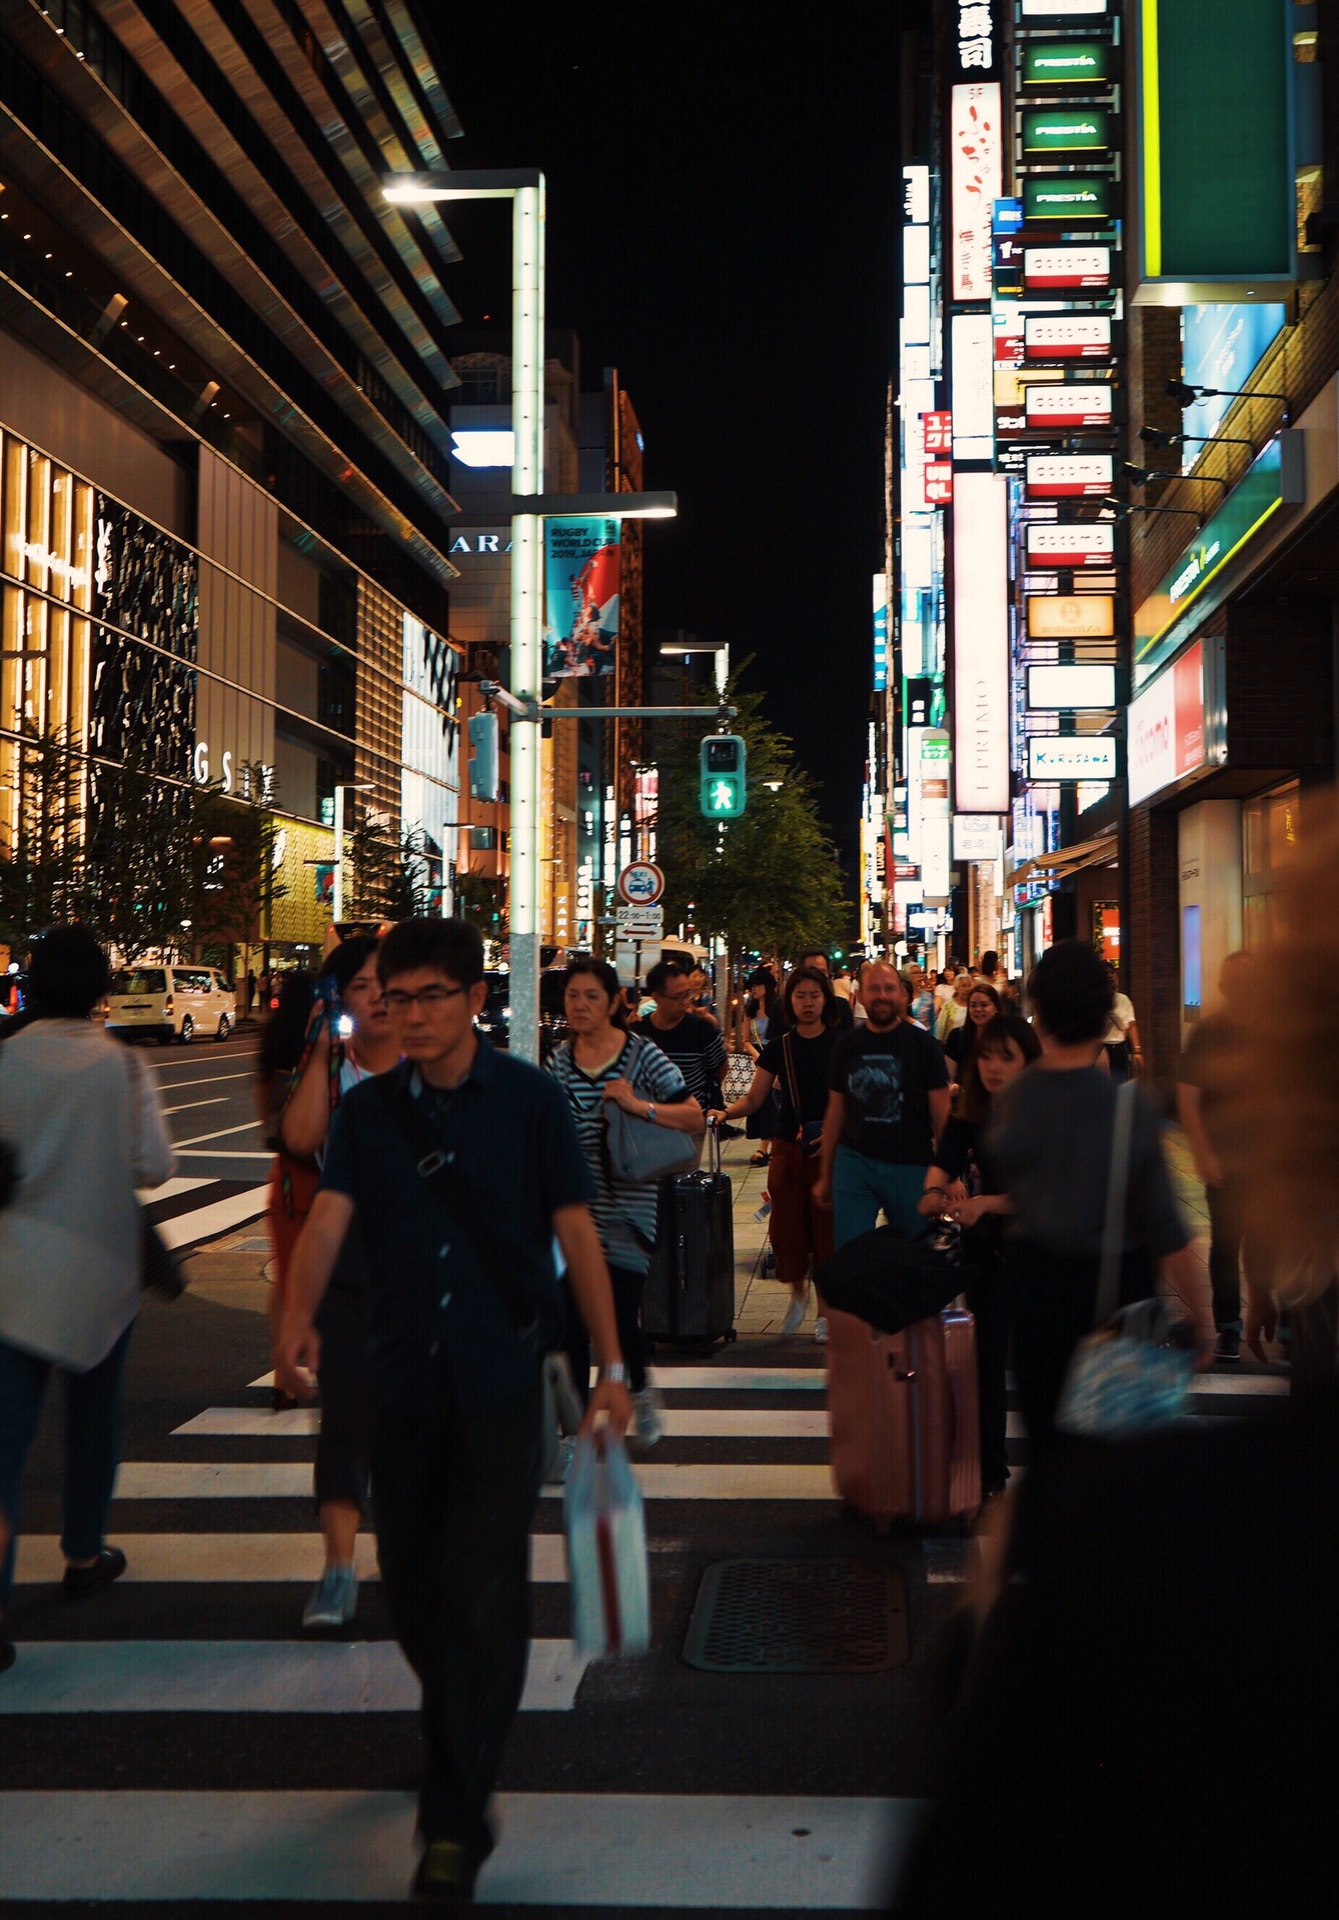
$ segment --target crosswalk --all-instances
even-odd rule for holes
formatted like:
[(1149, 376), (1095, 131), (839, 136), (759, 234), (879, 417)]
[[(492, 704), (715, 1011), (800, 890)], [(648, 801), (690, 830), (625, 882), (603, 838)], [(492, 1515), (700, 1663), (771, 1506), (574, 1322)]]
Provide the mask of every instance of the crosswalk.
[(139, 1196), (168, 1246), (178, 1251), (233, 1230), (261, 1216), (266, 1210), (269, 1184), (257, 1184), (254, 1179), (228, 1179), (200, 1176), (176, 1176), (157, 1188), (142, 1190)]
[[(401, 1900), (412, 1858), (417, 1686), (390, 1632), (369, 1534), (359, 1538), (360, 1620), (345, 1638), (301, 1638), (297, 1622), (323, 1553), (309, 1510), (316, 1417), (310, 1409), (270, 1410), (268, 1373), (175, 1414), (119, 1473), (111, 1536), (127, 1550), (128, 1574), (96, 1603), (38, 1614), (0, 1688), (0, 1750), (10, 1727), (88, 1743), (114, 1727), (120, 1788), (87, 1776), (0, 1795), (0, 1874), (8, 1899), (52, 1902), (97, 1896), (149, 1911), (165, 1901), (287, 1905)], [(656, 1908), (787, 1913), (859, 1911), (882, 1905), (892, 1867), (912, 1842), (921, 1805), (914, 1792), (870, 1795), (884, 1708), (910, 1696), (912, 1679), (893, 1675), (882, 1695), (864, 1678), (824, 1678), (821, 1692), (747, 1676), (690, 1675), (678, 1660), (687, 1613), (706, 1563), (752, 1553), (874, 1551), (844, 1526), (829, 1482), (822, 1366), (747, 1365), (730, 1362), (664, 1368), (665, 1440), (636, 1470), (647, 1502), (657, 1620), (652, 1656), (631, 1666), (588, 1666), (571, 1648), (558, 1488), (545, 1490), (531, 1539), (534, 1619), (528, 1678), (498, 1805), (501, 1844), (479, 1880), (479, 1903), (538, 1909)], [(64, 1566), (57, 1536), (39, 1531), (20, 1539), (17, 1592), (36, 1609)], [(898, 1548), (917, 1574), (921, 1604), (960, 1577), (961, 1544), (909, 1542)], [(1206, 1377), (1198, 1387), (1199, 1410), (1228, 1412), (1283, 1387), (1278, 1379)], [(809, 1780), (827, 1789), (845, 1764), (846, 1793), (796, 1791)], [(186, 1176), (165, 1204), (200, 1192)], [(1025, 1443), (1015, 1414), (1009, 1444), (1016, 1459)]]

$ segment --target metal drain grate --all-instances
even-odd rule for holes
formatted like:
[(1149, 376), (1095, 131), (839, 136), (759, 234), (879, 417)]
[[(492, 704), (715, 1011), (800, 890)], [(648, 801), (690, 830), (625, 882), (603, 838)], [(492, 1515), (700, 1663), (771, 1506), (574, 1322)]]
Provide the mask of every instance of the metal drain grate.
[(900, 1569), (867, 1560), (762, 1559), (716, 1562), (704, 1574), (685, 1643), (684, 1657), (688, 1665), (704, 1671), (742, 1673), (859, 1673), (883, 1671), (905, 1663), (909, 1654), (905, 1584)]

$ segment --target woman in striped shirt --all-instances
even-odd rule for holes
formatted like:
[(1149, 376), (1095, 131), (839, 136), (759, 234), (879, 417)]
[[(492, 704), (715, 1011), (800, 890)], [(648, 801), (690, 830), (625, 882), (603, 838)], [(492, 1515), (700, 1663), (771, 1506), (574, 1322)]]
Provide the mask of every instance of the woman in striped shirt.
[[(688, 1093), (680, 1069), (652, 1042), (628, 1031), (621, 988), (613, 966), (592, 958), (581, 958), (570, 967), (565, 990), (565, 1017), (572, 1037), (556, 1049), (547, 1064), (570, 1101), (581, 1145), (597, 1188), (593, 1211), (612, 1281), (619, 1337), (634, 1401), (633, 1439), (648, 1448), (661, 1437), (660, 1402), (646, 1379), (644, 1344), (639, 1323), (643, 1287), (656, 1232), (657, 1184), (623, 1181), (611, 1165), (605, 1141), (605, 1105), (613, 1102), (641, 1120), (696, 1135), (705, 1131), (703, 1109)], [(589, 1340), (570, 1294), (568, 1351), (575, 1384), (584, 1397), (589, 1373)]]

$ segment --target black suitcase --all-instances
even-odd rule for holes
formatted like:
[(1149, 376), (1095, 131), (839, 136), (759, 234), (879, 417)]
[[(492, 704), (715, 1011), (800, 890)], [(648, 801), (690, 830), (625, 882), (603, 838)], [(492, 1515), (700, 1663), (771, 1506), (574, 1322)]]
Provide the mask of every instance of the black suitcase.
[(660, 1184), (656, 1239), (643, 1295), (643, 1329), (648, 1341), (712, 1349), (720, 1341), (734, 1341), (733, 1183), (720, 1170), (720, 1143), (714, 1128), (709, 1131), (711, 1169), (671, 1177)]

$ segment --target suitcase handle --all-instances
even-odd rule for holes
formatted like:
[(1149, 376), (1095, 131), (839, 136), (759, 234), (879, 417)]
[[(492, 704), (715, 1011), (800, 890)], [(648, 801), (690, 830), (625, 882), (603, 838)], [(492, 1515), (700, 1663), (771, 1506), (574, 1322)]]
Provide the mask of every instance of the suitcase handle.
[(893, 1356), (889, 1355), (888, 1365), (894, 1370), (894, 1378), (900, 1382), (912, 1382), (918, 1378), (916, 1368), (904, 1369), (895, 1368)]

